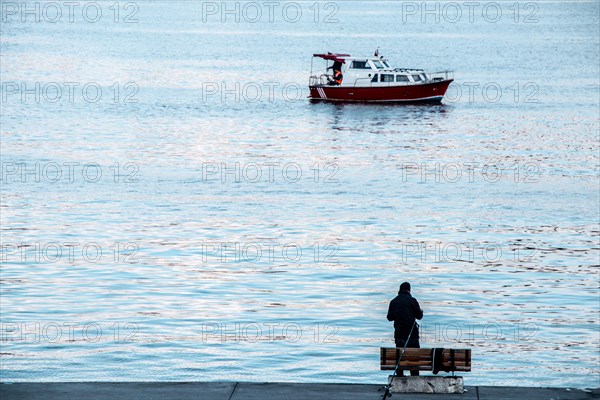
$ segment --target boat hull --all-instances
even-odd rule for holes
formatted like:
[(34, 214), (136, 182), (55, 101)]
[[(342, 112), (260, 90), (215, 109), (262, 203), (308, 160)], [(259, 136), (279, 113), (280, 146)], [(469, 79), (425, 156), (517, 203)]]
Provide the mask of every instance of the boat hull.
[(413, 103), (427, 102), (428, 103), (440, 103), (442, 100), (450, 84), (453, 80), (449, 79), (430, 83), (396, 86), (385, 86), (361, 87), (339, 86), (328, 86), (318, 85), (309, 87), (310, 91), (310, 99), (318, 101), (338, 101), (345, 102), (349, 101), (360, 102), (390, 102)]

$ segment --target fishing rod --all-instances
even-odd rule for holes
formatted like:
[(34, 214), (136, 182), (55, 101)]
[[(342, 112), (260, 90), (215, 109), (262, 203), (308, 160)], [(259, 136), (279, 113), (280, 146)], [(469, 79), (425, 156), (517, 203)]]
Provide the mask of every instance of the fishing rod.
[(385, 391), (383, 395), (382, 396), (382, 400), (386, 400), (387, 398), (392, 396), (391, 395), (390, 390), (393, 382), (393, 378), (397, 376), (397, 372), (399, 367), (400, 362), (408, 344), (410, 340), (413, 331), (416, 324), (416, 320), (415, 320), (411, 328), (410, 332), (400, 355), (396, 364), (394, 372), (389, 382), (385, 387)]

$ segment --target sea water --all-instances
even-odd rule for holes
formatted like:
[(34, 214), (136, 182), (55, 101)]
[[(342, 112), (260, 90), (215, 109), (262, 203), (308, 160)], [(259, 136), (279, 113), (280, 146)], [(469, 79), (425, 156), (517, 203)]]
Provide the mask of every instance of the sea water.
[[(473, 366), (467, 384), (598, 387), (599, 209), (599, 7), (597, 1), (503, 2), (251, 2), (149, 1), (125, 2), (2, 2), (1, 38), (2, 112), (2, 158), (1, 377), (3, 381), (214, 381), (219, 380), (384, 383), (388, 373), (379, 370), (379, 346), (393, 346), (393, 327), (386, 319), (388, 305), (402, 281), (408, 281), (425, 314), (420, 326), (422, 347), (472, 348)], [(330, 51), (370, 56), (377, 49), (396, 67), (454, 70), (454, 80), (441, 106), (311, 103), (307, 99), (312, 54)], [(313, 63), (313, 74), (325, 73), (323, 59)]]

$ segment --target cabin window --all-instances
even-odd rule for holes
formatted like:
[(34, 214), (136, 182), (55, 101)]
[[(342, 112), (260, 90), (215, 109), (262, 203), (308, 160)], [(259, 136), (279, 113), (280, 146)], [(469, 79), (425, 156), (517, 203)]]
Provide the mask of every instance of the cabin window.
[(390, 65), (385, 61), (383, 61), (383, 63), (386, 68), (390, 68)]
[(416, 82), (418, 82), (422, 80), (420, 75), (416, 74), (414, 75), (412, 75), (413, 80)]
[(376, 68), (378, 69), (382, 69), (384, 68), (383, 64), (379, 61), (378, 60), (374, 60), (372, 61)]
[(396, 82), (409, 82), (409, 80), (408, 76), (404, 75), (397, 75), (396, 78)]
[(378, 74), (375, 74), (372, 79), (371, 82), (377, 82), (378, 78)]
[(381, 77), (380, 82), (394, 82), (394, 75), (390, 74), (381, 74)]
[(351, 69), (371, 69), (371, 68), (367, 61), (353, 61), (351, 65)]

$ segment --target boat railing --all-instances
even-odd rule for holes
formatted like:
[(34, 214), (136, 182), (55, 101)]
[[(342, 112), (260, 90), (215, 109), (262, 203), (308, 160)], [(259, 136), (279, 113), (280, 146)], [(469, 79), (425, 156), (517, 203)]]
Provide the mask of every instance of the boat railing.
[(327, 74), (323, 74), (319, 76), (315, 75), (310, 76), (309, 83), (310, 86), (316, 86), (323, 85), (323, 86), (327, 84), (328, 80), (327, 78), (328, 76)]
[(424, 72), (424, 70), (423, 69), (409, 68), (396, 68), (392, 71), (399, 72)]
[(452, 70), (443, 70), (445, 71), (440, 71), (429, 73), (427, 73), (428, 76), (430, 80), (435, 81), (445, 80), (454, 79), (454, 71)]

